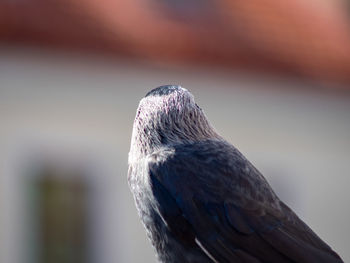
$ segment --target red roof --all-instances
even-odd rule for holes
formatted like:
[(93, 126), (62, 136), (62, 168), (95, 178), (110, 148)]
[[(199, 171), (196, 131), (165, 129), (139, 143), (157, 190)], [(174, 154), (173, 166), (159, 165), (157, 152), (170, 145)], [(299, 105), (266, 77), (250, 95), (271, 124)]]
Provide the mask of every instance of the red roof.
[(302, 0), (285, 1), (275, 0), (225, 0), (219, 1), (211, 0), (199, 1), (151, 0), (147, 1), (137, 0), (122, 1), (114, 0), (88, 0), (84, 1), (60, 0), (27, 0), (0, 2), (0, 40), (13, 43), (32, 43), (63, 48), (91, 49), (115, 54), (141, 57), (156, 61), (215, 65), (250, 70), (263, 71), (307, 77), (321, 81), (331, 81), (350, 83), (350, 19), (342, 1)]

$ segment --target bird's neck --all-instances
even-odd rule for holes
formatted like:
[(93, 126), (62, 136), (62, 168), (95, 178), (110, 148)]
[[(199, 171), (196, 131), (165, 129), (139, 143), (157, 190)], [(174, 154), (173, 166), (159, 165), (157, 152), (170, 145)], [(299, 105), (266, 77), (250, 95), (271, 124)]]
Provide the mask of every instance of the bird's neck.
[(163, 116), (158, 115), (156, 116), (137, 116), (135, 120), (133, 129), (130, 152), (129, 155), (129, 163), (142, 158), (162, 148), (171, 146), (172, 145), (192, 143), (213, 138), (218, 138), (220, 137), (210, 124), (202, 111), (193, 111), (192, 113), (173, 116), (168, 114)]

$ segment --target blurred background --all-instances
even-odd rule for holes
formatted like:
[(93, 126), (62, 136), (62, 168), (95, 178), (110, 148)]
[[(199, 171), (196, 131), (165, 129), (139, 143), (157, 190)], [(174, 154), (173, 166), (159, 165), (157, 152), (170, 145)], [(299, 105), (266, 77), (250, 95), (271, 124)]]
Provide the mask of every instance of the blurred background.
[(62, 0), (0, 0), (0, 263), (72, 263), (157, 262), (136, 212), (133, 200), (127, 184), (127, 160), (133, 121), (139, 100), (152, 88), (166, 84), (178, 84), (190, 90), (217, 130), (238, 148), (265, 176), (281, 198), (323, 239), (341, 255), (345, 262), (350, 261), (350, 207), (349, 177), (350, 159), (350, 2), (346, 0), (316, 0), (302, 1), (254, 0), (250, 1), (234, 0), (131, 0), (127, 1), (93, 0), (80, 1)]

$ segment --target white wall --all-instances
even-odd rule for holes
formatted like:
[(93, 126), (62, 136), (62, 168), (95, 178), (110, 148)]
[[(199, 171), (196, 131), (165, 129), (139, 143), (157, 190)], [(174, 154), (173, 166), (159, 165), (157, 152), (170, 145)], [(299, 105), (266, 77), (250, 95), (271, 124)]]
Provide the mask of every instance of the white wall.
[(205, 111), (209, 118), (220, 133), (239, 148), (268, 179), (280, 197), (288, 204), (329, 244), (342, 256), (345, 261), (350, 261), (348, 246), (350, 242), (349, 179), (350, 134), (350, 95), (320, 91), (297, 81), (247, 76), (238, 73), (222, 72), (213, 69), (167, 68), (163, 66), (151, 66), (130, 61), (106, 59), (69, 53), (58, 53), (40, 50), (0, 47), (0, 262), (26, 262), (26, 216), (21, 185), (26, 165), (33, 155), (51, 155), (58, 159), (74, 161), (89, 160), (95, 168), (91, 174), (96, 188), (91, 206), (94, 225), (94, 262), (108, 263), (117, 262), (155, 262), (154, 254), (140, 223), (126, 182), (127, 160), (132, 124), (138, 102), (148, 90), (163, 84), (180, 84), (194, 93), (198, 103)]

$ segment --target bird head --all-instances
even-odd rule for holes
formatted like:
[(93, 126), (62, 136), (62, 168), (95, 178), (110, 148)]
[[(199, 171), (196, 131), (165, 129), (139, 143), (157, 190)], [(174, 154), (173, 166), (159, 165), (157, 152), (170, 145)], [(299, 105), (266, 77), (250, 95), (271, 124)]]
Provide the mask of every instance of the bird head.
[(188, 143), (218, 136), (208, 121), (203, 111), (195, 102), (193, 95), (187, 89), (174, 85), (169, 85), (156, 88), (147, 93), (145, 97), (140, 102), (137, 111), (134, 123), (131, 147), (140, 151), (144, 154), (148, 154), (159, 148), (173, 144)]

